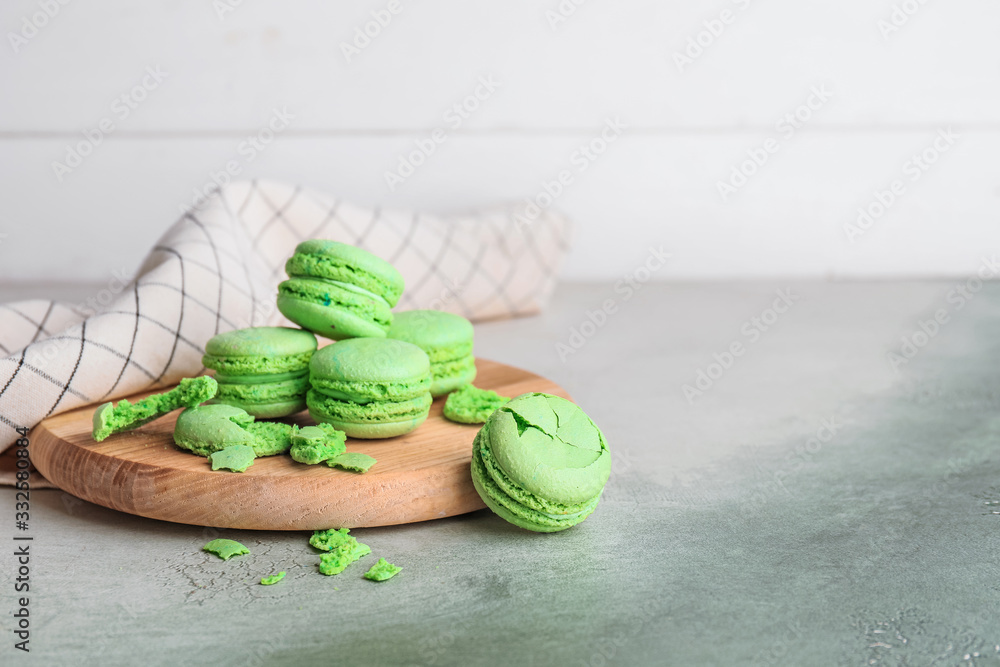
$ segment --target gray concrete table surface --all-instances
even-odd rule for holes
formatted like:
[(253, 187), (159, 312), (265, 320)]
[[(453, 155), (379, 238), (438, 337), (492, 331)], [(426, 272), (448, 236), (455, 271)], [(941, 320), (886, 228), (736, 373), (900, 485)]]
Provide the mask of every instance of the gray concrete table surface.
[[(614, 455), (614, 470), (596, 514), (569, 531), (545, 536), (514, 528), (487, 511), (420, 524), (353, 531), (379, 555), (404, 568), (395, 579), (378, 584), (363, 580), (364, 562), (333, 578), (319, 575), (307, 533), (222, 530), (166, 523), (118, 513), (52, 490), (32, 494), (31, 653), (13, 651), (14, 549), (0, 559), (3, 595), (0, 659), (4, 664), (146, 665), (646, 665), (1000, 665), (998, 542), (1000, 531), (1000, 285), (953, 282), (646, 284), (630, 298), (612, 285), (563, 285), (541, 316), (477, 325), (476, 354), (535, 371), (563, 385), (604, 431)], [(252, 554), (223, 562), (199, 549), (215, 535), (246, 543)], [(1, 490), (0, 525), (8, 545), (14, 544), (14, 490)], [(289, 575), (275, 586), (258, 586), (259, 577), (283, 570)], [(0, 298), (23, 296), (25, 288), (5, 288)], [(595, 314), (613, 299), (611, 315)]]

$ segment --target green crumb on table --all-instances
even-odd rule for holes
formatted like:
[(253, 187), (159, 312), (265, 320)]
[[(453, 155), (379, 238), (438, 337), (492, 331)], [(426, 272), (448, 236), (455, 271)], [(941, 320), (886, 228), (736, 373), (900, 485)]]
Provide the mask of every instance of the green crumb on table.
[(480, 389), (470, 384), (466, 384), (448, 395), (443, 410), (444, 417), (454, 422), (467, 424), (480, 423), (485, 423), (493, 412), (508, 402), (511, 398), (498, 395), (495, 391)]
[(204, 546), (203, 550), (213, 553), (223, 560), (227, 560), (232, 557), (237, 555), (250, 554), (249, 549), (241, 543), (228, 539), (220, 538), (211, 541)]
[(356, 543), (356, 539), (349, 535), (350, 529), (346, 528), (315, 531), (309, 540), (310, 545), (318, 549), (325, 551), (330, 551), (342, 546)]
[(141, 426), (179, 408), (196, 406), (214, 397), (219, 387), (215, 379), (209, 376), (201, 376), (196, 378), (183, 378), (177, 387), (165, 393), (151, 395), (133, 404), (124, 399), (117, 404), (105, 403), (98, 407), (93, 416), (93, 440), (100, 442), (113, 434)]
[(275, 584), (280, 581), (285, 577), (286, 573), (284, 570), (276, 574), (262, 577), (260, 581), (260, 585), (271, 585)]
[(254, 449), (248, 445), (234, 445), (225, 448), (210, 455), (212, 470), (226, 469), (235, 472), (244, 472), (253, 462), (255, 458)]
[(346, 446), (346, 433), (335, 428), (331, 424), (322, 423), (316, 426), (309, 426), (292, 433), (290, 456), (297, 462), (312, 465), (326, 461), (344, 453)]
[(313, 547), (328, 552), (320, 555), (319, 569), (322, 574), (330, 576), (340, 573), (350, 564), (372, 551), (369, 546), (360, 543), (353, 537), (349, 535), (349, 528), (314, 531), (309, 541)]
[(372, 553), (370, 547), (355, 540), (353, 545), (348, 545), (342, 546), (328, 553), (324, 553), (320, 555), (319, 572), (328, 576), (339, 574), (349, 565), (367, 554)]
[(403, 569), (390, 563), (383, 558), (380, 558), (377, 563), (370, 568), (364, 575), (365, 578), (374, 581), (383, 581), (391, 578)]
[(347, 452), (339, 455), (334, 458), (327, 461), (327, 465), (331, 467), (335, 467), (359, 473), (365, 473), (377, 462), (376, 459), (366, 454)]

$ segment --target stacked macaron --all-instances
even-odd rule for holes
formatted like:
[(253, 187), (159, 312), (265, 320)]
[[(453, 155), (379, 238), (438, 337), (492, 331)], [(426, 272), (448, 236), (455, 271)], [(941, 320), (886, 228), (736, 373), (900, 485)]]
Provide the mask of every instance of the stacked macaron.
[(475, 488), (488, 507), (510, 523), (536, 532), (554, 532), (566, 529), (582, 521), (594, 511), (611, 471), (610, 454), (601, 431), (578, 406), (562, 398), (542, 393), (529, 393), (516, 397), (491, 415), (474, 440), (471, 472)]
[(308, 372), (309, 361), (317, 348), (316, 337), (308, 331), (282, 327), (255, 327), (230, 331), (216, 335), (207, 342), (202, 363), (214, 371), (219, 387), (213, 402), (235, 406), (258, 418), (273, 418), (291, 415), (304, 409), (306, 393), (309, 387)]
[(473, 344), (473, 327), (467, 319), (455, 314), (433, 310), (414, 310), (396, 313), (388, 333), (389, 338), (405, 341), (416, 345), (425, 351), (430, 359), (432, 380), (431, 393), (435, 397), (444, 395), (472, 381), (476, 375), (475, 359), (472, 352)]
[(390, 263), (360, 248), (328, 240), (314, 239), (299, 244), (285, 266), (289, 278), (278, 286), (277, 307), (287, 318), (305, 329), (334, 340), (358, 337), (385, 337), (392, 321), (391, 308), (396, 305), (404, 287), (402, 276)]
[(389, 438), (407, 433), (415, 429), (427, 418), (432, 399), (430, 392), (430, 363), (426, 354), (417, 346), (401, 341), (382, 338), (352, 338), (324, 347), (314, 354), (309, 366), (311, 388), (306, 399), (310, 414), (317, 422), (330, 424), (353, 438)]

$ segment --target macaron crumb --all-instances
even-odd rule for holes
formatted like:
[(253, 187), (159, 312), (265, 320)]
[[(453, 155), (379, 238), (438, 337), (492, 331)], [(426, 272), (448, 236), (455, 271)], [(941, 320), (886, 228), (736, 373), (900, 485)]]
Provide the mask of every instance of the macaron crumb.
[(380, 558), (377, 563), (372, 566), (364, 575), (364, 578), (373, 581), (384, 581), (391, 578), (401, 571), (402, 568), (390, 563), (383, 558)]
[(344, 545), (348, 545), (357, 540), (349, 535), (350, 529), (346, 528), (338, 529), (315, 530), (309, 540), (309, 544), (315, 548), (324, 551), (331, 551)]
[(350, 530), (346, 528), (330, 529), (314, 532), (309, 541), (310, 545), (316, 548), (327, 552), (320, 555), (319, 572), (328, 576), (339, 574), (349, 565), (371, 552), (370, 547), (357, 541), (354, 537), (349, 535)]
[(345, 452), (327, 461), (328, 467), (334, 467), (353, 472), (360, 473), (365, 473), (377, 462), (375, 458), (362, 453), (350, 452)]
[(245, 471), (249, 466), (253, 464), (255, 457), (254, 449), (248, 445), (234, 445), (225, 448), (210, 455), (211, 465), (213, 471), (223, 469), (241, 473)]
[(471, 384), (466, 384), (448, 395), (443, 410), (444, 417), (451, 421), (464, 424), (485, 423), (493, 412), (510, 401), (510, 397), (500, 396), (496, 391), (477, 388)]
[(335, 575), (340, 573), (349, 565), (367, 554), (371, 553), (371, 549), (366, 545), (355, 541), (354, 545), (349, 545), (338, 548), (328, 553), (320, 554), (319, 573), (329, 576)]
[(236, 541), (223, 538), (217, 538), (204, 545), (202, 549), (216, 555), (223, 560), (227, 560), (234, 556), (238, 555), (249, 554), (250, 552), (246, 546)]
[(276, 574), (262, 577), (259, 584), (267, 586), (275, 584), (282, 580), (285, 577), (286, 573), (284, 570)]
[(297, 462), (310, 465), (314, 465), (333, 458), (345, 452), (346, 434), (329, 424), (321, 423), (316, 426), (307, 426), (292, 433), (290, 455)]

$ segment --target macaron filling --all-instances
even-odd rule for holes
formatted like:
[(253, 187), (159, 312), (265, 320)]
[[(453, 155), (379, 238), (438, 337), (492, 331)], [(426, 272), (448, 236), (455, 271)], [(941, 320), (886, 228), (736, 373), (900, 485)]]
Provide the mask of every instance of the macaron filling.
[(411, 399), (400, 401), (375, 401), (364, 403), (340, 400), (311, 389), (307, 394), (306, 401), (311, 413), (323, 417), (322, 421), (334, 420), (338, 422), (359, 423), (380, 423), (409, 421), (426, 415), (432, 401), (431, 396), (427, 393)]
[(389, 304), (382, 298), (363, 290), (349, 289), (344, 285), (321, 279), (292, 277), (278, 285), (279, 296), (295, 299), (322, 306), (340, 308), (362, 319), (371, 321), (387, 330), (391, 324), (392, 316)]
[[(402, 280), (393, 275), (391, 280), (384, 279), (359, 261), (358, 250), (353, 248), (352, 258), (319, 252), (307, 252), (308, 246), (303, 243), (286, 263), (285, 270), (290, 277), (305, 276), (325, 279), (355, 285), (381, 297), (391, 306), (395, 306), (403, 291)], [(373, 256), (364, 264), (383, 263), (395, 272), (387, 262)], [(317, 247), (316, 250), (332, 249), (336, 252), (338, 244), (329, 243), (324, 247)], [(383, 273), (387, 272), (383, 266)]]
[(225, 402), (229, 399), (249, 403), (270, 403), (304, 396), (309, 387), (309, 381), (306, 375), (289, 380), (273, 382), (263, 382), (255, 384), (237, 383), (220, 383), (218, 393), (214, 401), (219, 402)]
[(471, 340), (450, 345), (427, 347), (423, 347), (429, 358), (432, 364), (461, 360), (472, 355), (473, 344)]
[(221, 373), (225, 376), (242, 376), (267, 375), (291, 372), (300, 372), (307, 369), (313, 351), (287, 355), (228, 355), (224, 356), (205, 354), (202, 360), (203, 365), (216, 371), (218, 380), (223, 381), (217, 374)]
[(415, 380), (394, 382), (362, 381), (335, 380), (318, 377), (314, 374), (311, 378), (312, 387), (317, 391), (332, 398), (359, 403), (388, 400), (393, 401), (406, 400), (417, 397), (428, 392), (430, 388), (431, 380), (427, 377)]
[(308, 368), (300, 370), (283, 373), (244, 375), (234, 375), (222, 373), (217, 371), (214, 378), (220, 383), (233, 384), (251, 384), (281, 382), (303, 378), (308, 378)]
[[(474, 357), (470, 355), (463, 358), (431, 363), (431, 373), (433, 382), (437, 382), (453, 378), (457, 376), (464, 377), (470, 374), (474, 376), (476, 369)], [(471, 379), (461, 383), (464, 384), (472, 380)]]

